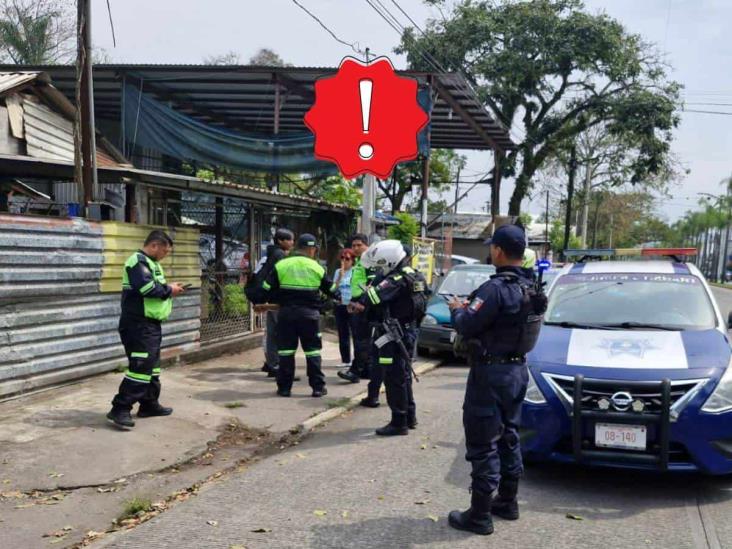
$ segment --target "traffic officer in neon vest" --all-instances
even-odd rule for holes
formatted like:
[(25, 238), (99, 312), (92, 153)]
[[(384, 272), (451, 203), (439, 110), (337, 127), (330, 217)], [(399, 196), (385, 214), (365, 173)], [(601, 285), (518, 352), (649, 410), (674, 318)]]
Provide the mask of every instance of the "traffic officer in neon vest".
[(122, 275), (121, 315), (119, 325), (119, 332), (128, 360), (128, 369), (112, 402), (113, 408), (107, 415), (108, 420), (121, 429), (131, 429), (135, 424), (130, 414), (134, 404), (139, 402), (138, 417), (168, 416), (173, 412), (172, 408), (164, 407), (158, 402), (161, 390), (160, 371), (161, 323), (171, 315), (174, 297), (186, 291), (180, 283), (167, 284), (160, 262), (172, 251), (173, 240), (162, 230), (154, 230), (147, 236), (142, 249), (131, 255), (124, 264)]
[[(370, 246), (362, 257), (362, 263), (367, 268), (381, 271), (383, 279), (372, 287), (356, 302), (352, 301), (351, 308), (357, 311), (367, 311), (376, 326), (372, 350), (376, 355), (372, 363), (383, 370), (383, 377), (386, 389), (387, 401), (391, 411), (391, 420), (387, 425), (376, 430), (377, 435), (384, 436), (405, 435), (417, 426), (416, 408), (412, 388), (412, 378), (411, 359), (416, 339), (418, 323), (426, 308), (426, 283), (423, 276), (408, 265), (409, 259), (402, 243), (396, 240), (384, 240)], [(370, 394), (369, 398), (376, 399), (377, 395)]]
[[(354, 341), (354, 358), (349, 368), (338, 372), (337, 375), (341, 378), (352, 383), (359, 383), (360, 379), (366, 379), (370, 377), (370, 370), (372, 366), (371, 353), (371, 329), (367, 315), (359, 312), (351, 312), (349, 319)], [(363, 265), (361, 259), (363, 254), (369, 247), (368, 236), (362, 233), (356, 233), (350, 237), (350, 247), (353, 251), (356, 258), (352, 271), (351, 284), (351, 301), (357, 301), (363, 295), (367, 286), (373, 282), (374, 273)], [(378, 406), (378, 399), (370, 402), (372, 407)]]
[(322, 343), (320, 329), (320, 312), (324, 303), (322, 294), (332, 295), (332, 281), (323, 268), (315, 259), (318, 250), (315, 236), (305, 233), (299, 237), (296, 250), (287, 257), (278, 261), (262, 287), (271, 295), (269, 302), (279, 304), (277, 342), (280, 365), (277, 375), (278, 395), (284, 397), (290, 397), (295, 371), (295, 354), (299, 343), (302, 347), (306, 358), (307, 374), (313, 397), (321, 397), (327, 394), (325, 378), (321, 366), (321, 353)]
[[(470, 368), (463, 407), (463, 423), (466, 441), (466, 459), (472, 466), (471, 506), (466, 512), (452, 511), (449, 515), (449, 524), (454, 528), (484, 535), (493, 533), (492, 513), (510, 521), (518, 518), (517, 490), (523, 467), (519, 439), (521, 407), (527, 390), (528, 374), (526, 355), (536, 344), (547, 299), (535, 282), (533, 268), (522, 267), (526, 243), (524, 231), (515, 225), (504, 225), (497, 229), (489, 242), (492, 263), (496, 268), (496, 274), (474, 291), (464, 303), (456, 297), (449, 304), (453, 324), (459, 336), (466, 341)], [(498, 498), (492, 498), (497, 489)]]

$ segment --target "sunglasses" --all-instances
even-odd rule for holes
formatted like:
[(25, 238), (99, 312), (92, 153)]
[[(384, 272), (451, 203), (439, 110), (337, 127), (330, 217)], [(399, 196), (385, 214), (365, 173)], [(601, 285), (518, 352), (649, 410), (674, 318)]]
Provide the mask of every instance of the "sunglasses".
[(341, 256), (341, 259), (344, 260), (353, 261), (354, 257), (352, 256)]

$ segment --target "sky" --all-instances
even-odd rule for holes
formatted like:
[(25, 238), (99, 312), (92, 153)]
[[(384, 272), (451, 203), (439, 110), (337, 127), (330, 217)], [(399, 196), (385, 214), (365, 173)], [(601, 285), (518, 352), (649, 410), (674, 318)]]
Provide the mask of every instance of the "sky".
[[(291, 0), (110, 0), (117, 45), (113, 47), (111, 30), (105, 0), (93, 0), (93, 39), (95, 47), (103, 48), (115, 63), (201, 63), (205, 57), (233, 51), (239, 54), (244, 63), (261, 48), (272, 48), (288, 63), (301, 66), (337, 66), (343, 57), (354, 53), (350, 46), (339, 43)], [(728, 0), (584, 0), (590, 12), (604, 11), (621, 21), (629, 30), (656, 44), (672, 68), (671, 77), (684, 85), (683, 96), (687, 109), (732, 112), (732, 42), (729, 38), (728, 22), (732, 20), (732, 2)], [(721, 180), (732, 175), (729, 153), (732, 149), (732, 116), (684, 112), (672, 149), (689, 173), (672, 192), (673, 198), (658, 199), (657, 211), (672, 222), (687, 210), (695, 208), (701, 192), (717, 194), (722, 193)], [(399, 41), (399, 35), (363, 0), (298, 0), (341, 39), (362, 49), (369, 47), (374, 54), (387, 54), (397, 68), (406, 68), (406, 60), (392, 51)], [(478, 179), (492, 167), (491, 153), (486, 151), (462, 151), (468, 158), (468, 164), (460, 180)], [(398, 0), (398, 5), (421, 27), (428, 18), (437, 16), (436, 10), (419, 0)], [(460, 203), (460, 211), (481, 211), (489, 197), (489, 189), (483, 184)], [(542, 210), (544, 200), (536, 192), (532, 200), (526, 199), (522, 209), (538, 215)], [(513, 187), (506, 181), (501, 188), (501, 212), (505, 213)], [(409, 22), (391, 0), (381, 0), (408, 27)]]

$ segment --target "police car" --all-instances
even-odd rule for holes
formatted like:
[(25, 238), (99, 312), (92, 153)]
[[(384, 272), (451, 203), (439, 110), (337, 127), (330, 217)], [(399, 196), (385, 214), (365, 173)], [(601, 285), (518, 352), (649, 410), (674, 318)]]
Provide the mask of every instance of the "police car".
[[(679, 256), (696, 254), (694, 249), (646, 249), (638, 250), (587, 250), (570, 252), (580, 260), (565, 266), (552, 282), (544, 325), (537, 345), (528, 356), (530, 379), (522, 416), (522, 448), (527, 460), (546, 460), (628, 468), (726, 474), (732, 472), (732, 383), (731, 352), (726, 323), (702, 274), (694, 265), (679, 261)], [(632, 255), (673, 257), (664, 259), (632, 260)], [(615, 256), (612, 261), (592, 261), (606, 256)]]

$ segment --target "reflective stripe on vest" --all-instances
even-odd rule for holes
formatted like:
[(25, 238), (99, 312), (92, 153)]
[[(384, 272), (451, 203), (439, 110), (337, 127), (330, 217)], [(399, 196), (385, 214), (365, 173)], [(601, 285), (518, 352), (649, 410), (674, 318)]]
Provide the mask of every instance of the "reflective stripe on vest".
[(162, 321), (166, 320), (170, 315), (172, 311), (173, 303), (172, 297), (167, 299), (162, 299), (154, 297), (144, 297), (154, 288), (155, 282), (162, 285), (167, 284), (162, 266), (157, 262), (143, 253), (136, 252), (127, 259), (123, 268), (122, 283), (123, 289), (131, 289), (127, 269), (135, 267), (144, 258), (148, 268), (152, 275), (154, 280), (139, 289), (140, 294), (143, 296), (144, 310), (144, 314), (146, 318)]

